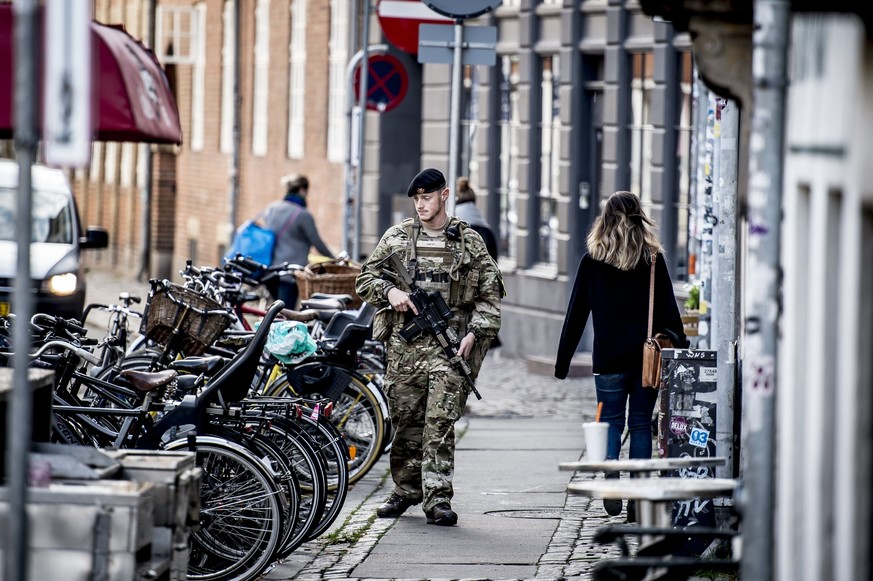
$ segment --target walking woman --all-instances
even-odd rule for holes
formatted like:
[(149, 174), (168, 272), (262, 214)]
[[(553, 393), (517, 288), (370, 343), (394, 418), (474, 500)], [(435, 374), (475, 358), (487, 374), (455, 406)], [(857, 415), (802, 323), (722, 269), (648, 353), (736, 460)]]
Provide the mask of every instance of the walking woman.
[[(607, 199), (601, 215), (595, 221), (587, 238), (587, 251), (579, 265), (559, 343), (554, 375), (561, 379), (565, 378), (590, 314), (592, 318), (594, 337), (592, 358), (597, 400), (603, 404), (600, 420), (609, 423), (607, 459), (618, 459), (626, 420), (630, 436), (629, 458), (634, 459), (652, 458), (652, 418), (658, 390), (642, 387), (642, 360), (647, 331), (651, 260), (656, 260), (654, 294), (653, 331), (668, 334), (676, 346), (686, 347), (687, 343), (670, 277), (652, 221), (644, 214), (638, 195), (620, 190)], [(604, 501), (604, 507), (610, 515), (621, 513), (621, 500)], [(618, 478), (618, 472), (606, 476)]]

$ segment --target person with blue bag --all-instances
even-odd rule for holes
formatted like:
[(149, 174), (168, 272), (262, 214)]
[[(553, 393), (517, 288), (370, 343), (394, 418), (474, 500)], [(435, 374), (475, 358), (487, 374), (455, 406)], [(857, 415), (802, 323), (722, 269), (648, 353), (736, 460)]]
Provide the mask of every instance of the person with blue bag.
[[(305, 175), (291, 174), (280, 179), (285, 191), (283, 199), (274, 203), (267, 207), (264, 220), (267, 228), (275, 234), (275, 239), (270, 266), (285, 263), (303, 266), (307, 265), (310, 251), (313, 247), (321, 254), (328, 258), (334, 258), (334, 254), (321, 238), (312, 215), (307, 209), (307, 199), (309, 188), (309, 180)], [(270, 289), (275, 299), (282, 300), (288, 308), (296, 308), (299, 292), (294, 274), (282, 275), (277, 289)]]

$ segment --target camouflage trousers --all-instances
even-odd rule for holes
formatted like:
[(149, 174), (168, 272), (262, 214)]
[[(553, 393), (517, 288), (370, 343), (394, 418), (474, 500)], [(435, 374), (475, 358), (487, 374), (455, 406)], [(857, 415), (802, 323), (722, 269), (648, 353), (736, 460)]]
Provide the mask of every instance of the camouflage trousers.
[(450, 502), (453, 496), (452, 482), (454, 469), (455, 439), (455, 423), (462, 415), (466, 404), (468, 388), (462, 376), (455, 371), (434, 340), (422, 335), (408, 345), (395, 334), (389, 339), (385, 383), (395, 433), (390, 454), (390, 465), (396, 493), (413, 500), (421, 500), (425, 511), (442, 502)]

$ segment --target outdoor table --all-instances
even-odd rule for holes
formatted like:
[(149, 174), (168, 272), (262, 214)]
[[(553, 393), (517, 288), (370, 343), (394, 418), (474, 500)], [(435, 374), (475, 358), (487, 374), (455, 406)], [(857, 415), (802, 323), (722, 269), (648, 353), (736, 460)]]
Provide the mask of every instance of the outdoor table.
[[(648, 529), (652, 534), (640, 534), (641, 546), (657, 543), (660, 538), (656, 531), (658, 527), (670, 527), (670, 518), (667, 510), (658, 510), (672, 501), (694, 498), (712, 498), (732, 495), (739, 484), (736, 479), (710, 478), (640, 477), (628, 479), (585, 480), (568, 484), (567, 493), (603, 499), (632, 499), (637, 501), (637, 513), (640, 525), (640, 533)], [(629, 562), (645, 569), (660, 571), (674, 563), (657, 558), (648, 558), (641, 561), (633, 560)], [(625, 560), (621, 559), (607, 563), (597, 564), (603, 568), (629, 566)], [(602, 465), (606, 464), (609, 469), (615, 469), (611, 463), (590, 463)], [(705, 567), (705, 561), (700, 566)]]
[(667, 457), (663, 458), (608, 460), (597, 462), (583, 460), (570, 462), (562, 462), (558, 465), (560, 470), (571, 471), (593, 472), (604, 471), (602, 472), (622, 471), (634, 473), (647, 473), (665, 470), (671, 470), (704, 466), (721, 466), (727, 464), (727, 458), (723, 457)]
[(638, 519), (642, 527), (669, 526), (669, 519), (665, 511), (658, 512), (658, 504), (692, 498), (712, 498), (732, 495), (739, 482), (734, 479), (713, 478), (695, 479), (665, 477), (660, 478), (607, 479), (599, 480), (585, 480), (568, 484), (567, 493), (605, 499), (632, 499), (637, 501)]

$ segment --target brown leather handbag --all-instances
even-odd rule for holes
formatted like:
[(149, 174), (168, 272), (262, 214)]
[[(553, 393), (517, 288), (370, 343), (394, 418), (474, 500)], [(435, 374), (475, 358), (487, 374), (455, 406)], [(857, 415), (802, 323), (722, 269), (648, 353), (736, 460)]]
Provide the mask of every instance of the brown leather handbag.
[(660, 378), (661, 372), (661, 350), (665, 348), (673, 348), (673, 343), (666, 334), (658, 333), (652, 336), (654, 301), (655, 267), (657, 254), (653, 254), (651, 260), (650, 283), (647, 337), (643, 349), (642, 383), (643, 387), (659, 389), (661, 384)]

